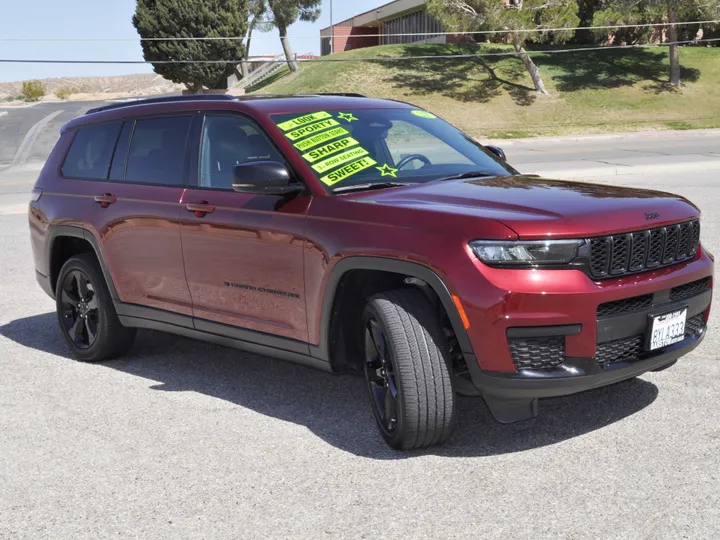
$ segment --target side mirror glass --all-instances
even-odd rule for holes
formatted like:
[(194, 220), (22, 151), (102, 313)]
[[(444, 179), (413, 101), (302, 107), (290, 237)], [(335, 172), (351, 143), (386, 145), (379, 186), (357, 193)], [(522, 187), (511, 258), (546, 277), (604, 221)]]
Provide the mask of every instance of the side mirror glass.
[(284, 195), (302, 192), (305, 186), (295, 183), (291, 184), (291, 176), (287, 167), (282, 163), (274, 161), (260, 161), (238, 165), (233, 168), (233, 190), (242, 193), (273, 195)]
[(486, 146), (487, 150), (488, 150), (494, 154), (504, 162), (507, 161), (506, 156), (503, 150), (500, 148), (496, 146), (488, 145), (490, 146)]

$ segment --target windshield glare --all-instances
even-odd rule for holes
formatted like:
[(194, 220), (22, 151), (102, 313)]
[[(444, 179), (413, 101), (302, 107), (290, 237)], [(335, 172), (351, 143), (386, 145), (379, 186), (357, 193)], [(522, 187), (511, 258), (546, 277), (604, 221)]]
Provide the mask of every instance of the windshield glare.
[(499, 176), (517, 173), (512, 168), (454, 127), (429, 112), (417, 109), (364, 109), (360, 110), (322, 111), (277, 115), (271, 117), (327, 190), (331, 193), (335, 188), (360, 184), (393, 182), (406, 183), (423, 183), (449, 176), (470, 172), (481, 172), (488, 176)]

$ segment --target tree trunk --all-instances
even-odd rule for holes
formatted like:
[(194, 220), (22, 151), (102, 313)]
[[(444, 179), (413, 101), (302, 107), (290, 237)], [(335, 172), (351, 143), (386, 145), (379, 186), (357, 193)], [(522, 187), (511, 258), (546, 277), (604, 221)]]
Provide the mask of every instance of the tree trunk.
[(679, 87), (681, 83), (681, 69), (679, 56), (678, 33), (676, 24), (677, 20), (677, 12), (675, 6), (671, 6), (668, 12), (668, 16), (670, 24), (668, 28), (668, 38), (671, 44), (669, 46), (670, 72), (670, 83), (674, 86)]
[(248, 77), (250, 73), (250, 66), (249, 62), (250, 48), (252, 36), (255, 24), (255, 19), (250, 24), (248, 31), (248, 36), (246, 41), (246, 45), (245, 52), (243, 59), (240, 65), (240, 69), (243, 80)]
[(284, 53), (285, 54), (288, 66), (291, 72), (295, 72), (298, 71), (298, 65), (295, 59), (290, 43), (289, 38), (287, 35), (287, 28), (283, 25), (278, 25), (278, 28)]
[(537, 67), (527, 53), (523, 46), (519, 43), (514, 43), (514, 48), (516, 52), (532, 79), (536, 90), (546, 95), (550, 95), (546, 89), (539, 71)]

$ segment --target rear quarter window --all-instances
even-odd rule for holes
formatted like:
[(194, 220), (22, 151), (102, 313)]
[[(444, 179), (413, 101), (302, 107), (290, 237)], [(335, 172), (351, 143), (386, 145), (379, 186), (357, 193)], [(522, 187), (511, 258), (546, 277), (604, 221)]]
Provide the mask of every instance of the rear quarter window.
[(100, 180), (107, 179), (113, 153), (122, 125), (122, 121), (104, 124), (78, 128), (62, 168), (62, 175), (67, 178), (90, 179), (96, 179)]

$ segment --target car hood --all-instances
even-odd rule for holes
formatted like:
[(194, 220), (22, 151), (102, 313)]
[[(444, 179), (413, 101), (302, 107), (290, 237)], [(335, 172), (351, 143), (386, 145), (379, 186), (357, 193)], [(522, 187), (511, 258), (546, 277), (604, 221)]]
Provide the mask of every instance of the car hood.
[(550, 237), (563, 238), (596, 236), (641, 229), (647, 229), (694, 218), (700, 214), (698, 208), (680, 196), (662, 192), (586, 183), (545, 179), (531, 176), (498, 177), (434, 182), (395, 189), (363, 193), (354, 198), (378, 204), (481, 217), (498, 221), (515, 231), (522, 238)]

